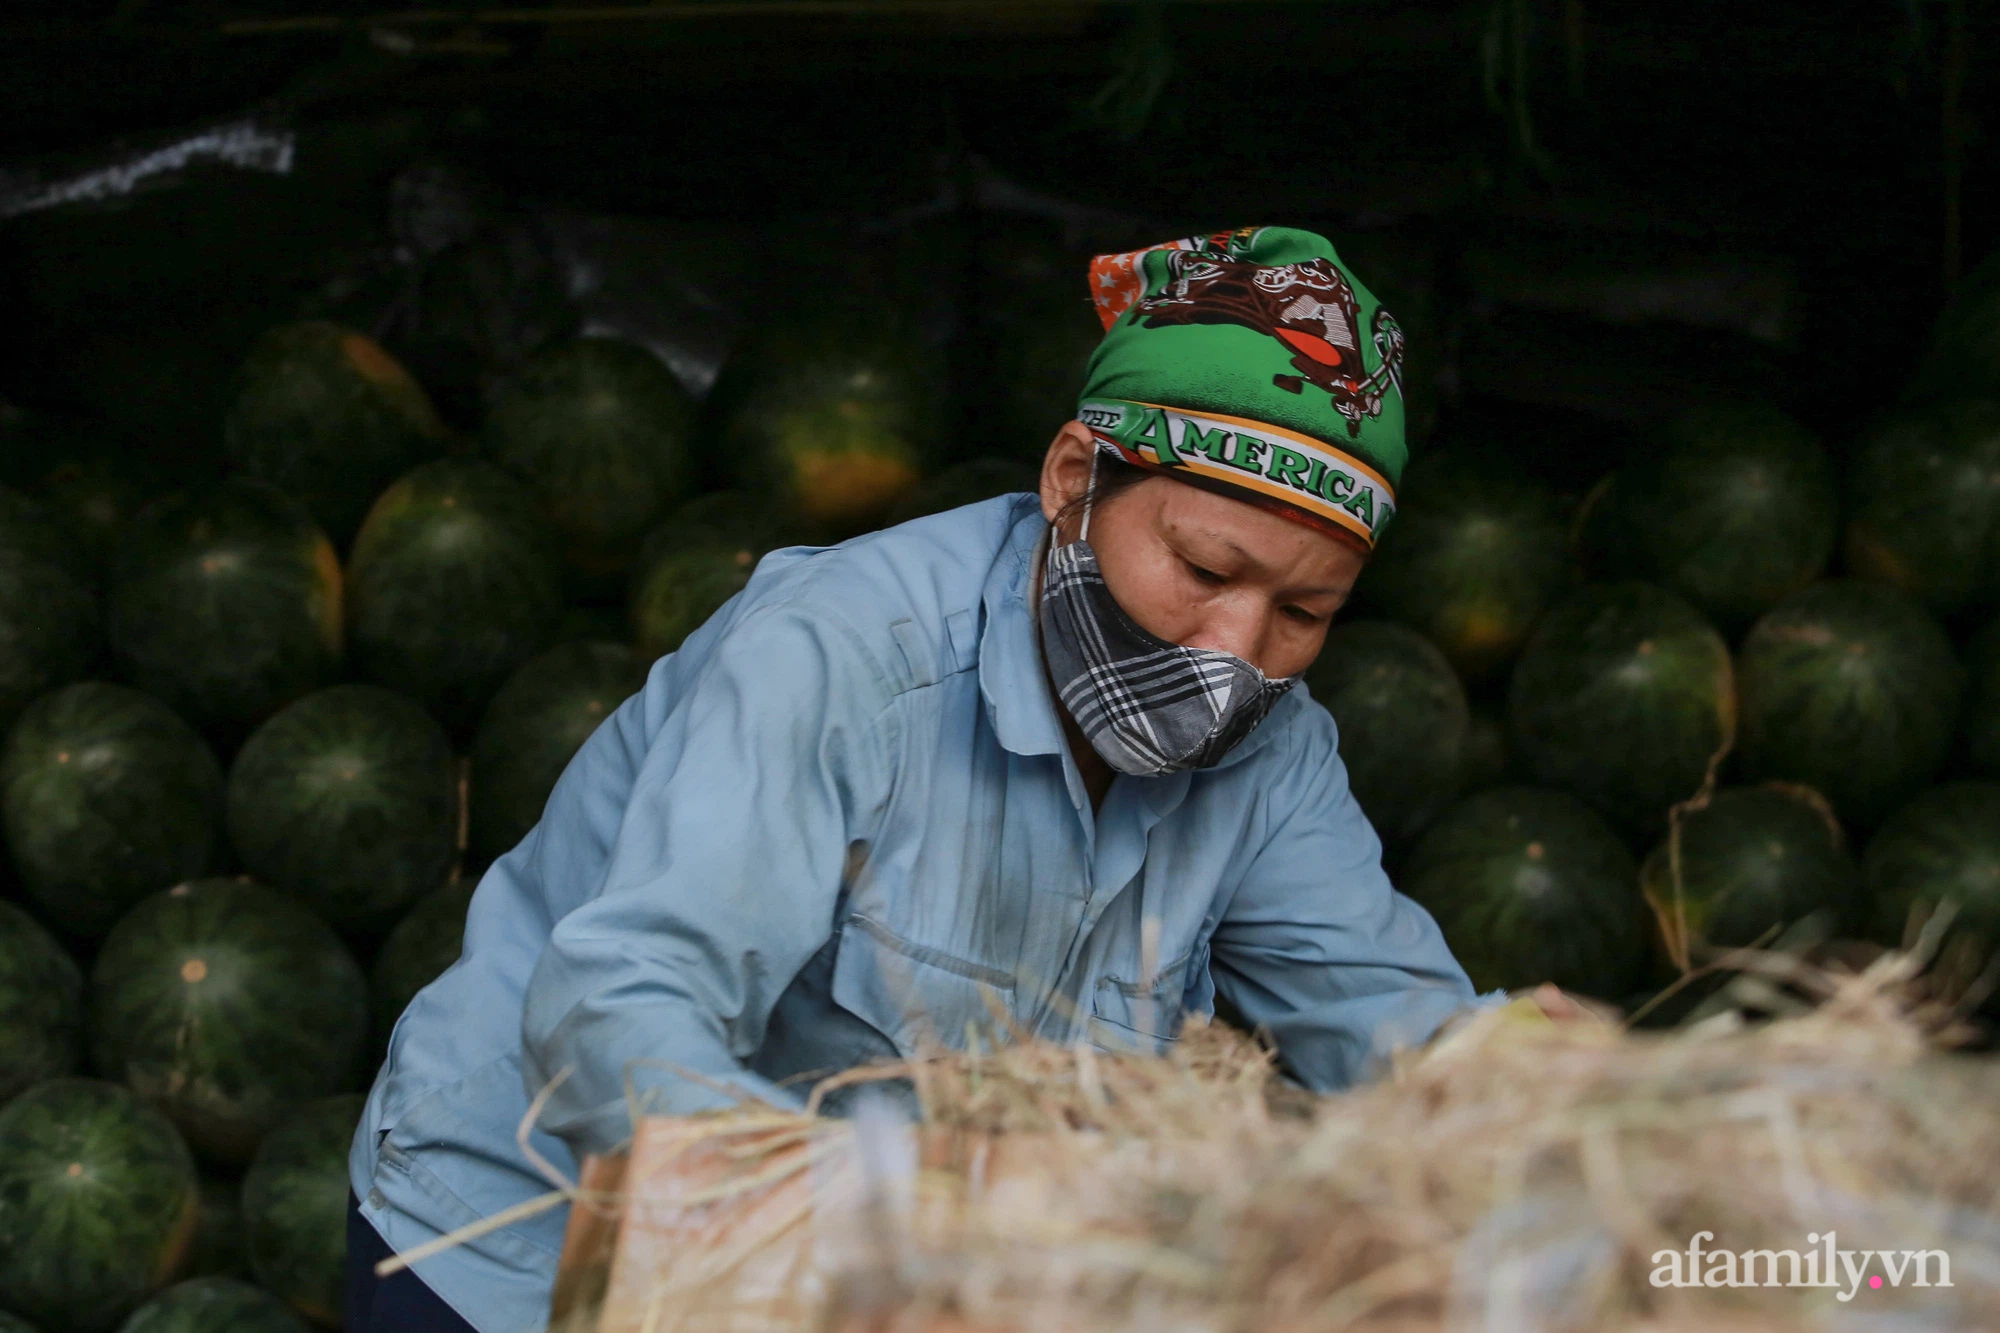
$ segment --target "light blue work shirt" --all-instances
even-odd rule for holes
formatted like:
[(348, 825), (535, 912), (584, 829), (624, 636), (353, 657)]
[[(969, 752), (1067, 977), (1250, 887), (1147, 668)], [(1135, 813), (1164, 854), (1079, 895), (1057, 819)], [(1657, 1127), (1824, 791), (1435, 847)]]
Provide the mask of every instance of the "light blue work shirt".
[[(533, 1094), (559, 1078), (527, 1143), (560, 1174), (629, 1136), (628, 1083), (666, 1113), (729, 1105), (723, 1086), (795, 1105), (811, 1075), (993, 1032), (995, 1004), (1023, 1031), (1126, 1050), (1223, 998), (1274, 1036), (1286, 1067), (1309, 1087), (1335, 1090), (1365, 1075), (1392, 1046), (1420, 1042), (1476, 996), (1428, 913), (1390, 888), (1375, 834), (1349, 791), (1331, 716), (1297, 687), (1216, 767), (1147, 779), (1119, 775), (1094, 813), (1048, 687), (1031, 606), (1033, 562), (1046, 527), (1036, 498), (1022, 493), (929, 517), (827, 549), (794, 548), (767, 555), (744, 590), (650, 673), (646, 686), (608, 718), (565, 770), (536, 829), (487, 871), (471, 903), (461, 960), (415, 999), (398, 1024), (353, 1145), (349, 1172), (367, 1219), (401, 1251), (549, 1190), (517, 1143)], [(557, 1209), (419, 1263), (415, 1271), (482, 1333), (541, 1328), (566, 1218)]]

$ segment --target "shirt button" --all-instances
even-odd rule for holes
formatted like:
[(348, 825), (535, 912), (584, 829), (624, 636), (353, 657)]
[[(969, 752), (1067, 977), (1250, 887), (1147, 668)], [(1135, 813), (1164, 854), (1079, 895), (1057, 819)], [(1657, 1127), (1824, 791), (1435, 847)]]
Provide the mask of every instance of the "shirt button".
[(386, 1208), (386, 1200), (379, 1188), (371, 1188), (367, 1197), (367, 1202), (372, 1208), (381, 1209)]

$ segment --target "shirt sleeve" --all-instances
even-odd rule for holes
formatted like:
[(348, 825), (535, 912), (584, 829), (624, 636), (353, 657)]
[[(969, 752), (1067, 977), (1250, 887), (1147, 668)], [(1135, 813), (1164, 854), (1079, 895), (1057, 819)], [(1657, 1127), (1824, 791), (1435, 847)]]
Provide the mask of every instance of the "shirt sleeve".
[[(798, 1097), (747, 1070), (777, 998), (830, 934), (848, 845), (886, 790), (888, 686), (860, 639), (836, 621), (789, 606), (771, 606), (737, 621), (659, 707), (664, 715), (631, 788), (600, 892), (556, 922), (526, 989), (523, 1017), (523, 1074), (531, 1095), (554, 1085), (539, 1123), (581, 1154), (612, 1149), (630, 1135), (628, 1085), (651, 1113), (683, 1114), (737, 1103), (733, 1090), (780, 1105), (798, 1105)], [(591, 775), (580, 773), (558, 793), (588, 806)], [(545, 825), (567, 818), (553, 801)]]
[(1300, 792), (1253, 859), (1213, 937), (1211, 968), (1217, 992), (1249, 1022), (1270, 1031), (1285, 1069), (1314, 1091), (1334, 1091), (1370, 1076), (1393, 1049), (1425, 1042), (1446, 1019), (1467, 1006), (1505, 1001), (1501, 990), (1478, 997), (1429, 912), (1393, 888), (1381, 865), (1379, 839), (1349, 789), (1346, 771), (1330, 733), (1321, 752), (1278, 780)]

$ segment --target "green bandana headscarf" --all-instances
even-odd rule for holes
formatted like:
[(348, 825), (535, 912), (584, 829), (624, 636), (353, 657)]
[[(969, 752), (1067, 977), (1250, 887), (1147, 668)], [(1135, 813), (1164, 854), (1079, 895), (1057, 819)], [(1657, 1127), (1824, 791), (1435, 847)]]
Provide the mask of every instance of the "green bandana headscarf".
[(1141, 466), (1177, 469), (1188, 480), (1244, 498), (1317, 527), (1351, 534), (1371, 548), (1394, 509), (1394, 491), (1406, 459), (1401, 381), (1403, 336), (1394, 319), (1342, 264), (1328, 240), (1309, 232), (1268, 226), (1189, 238), (1093, 261), (1089, 278), (1106, 335), (1090, 361), (1077, 418), (1092, 429), (1101, 447)]

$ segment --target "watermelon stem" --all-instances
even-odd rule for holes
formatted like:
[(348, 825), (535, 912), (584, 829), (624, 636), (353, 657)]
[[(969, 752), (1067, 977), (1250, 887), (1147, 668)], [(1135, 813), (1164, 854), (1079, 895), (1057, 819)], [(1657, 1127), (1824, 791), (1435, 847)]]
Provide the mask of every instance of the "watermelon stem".
[(1710, 961), (1687, 970), (1623, 1019), (1623, 1027), (1628, 1030), (1634, 1028), (1644, 1017), (1673, 996), (1703, 977), (1724, 971), (1737, 970), (1740, 963), (1760, 954), (1765, 944), (1777, 934), (1779, 928), (1773, 925), (1749, 945), (1722, 954)]
[(1732, 726), (1726, 732), (1721, 744), (1709, 758), (1702, 783), (1692, 796), (1672, 806), (1669, 811), (1668, 854), (1673, 897), (1670, 917), (1664, 907), (1650, 893), (1646, 895), (1659, 923), (1670, 958), (1685, 978), (1691, 972), (1690, 944), (1682, 861), (1682, 829), (1685, 818), (1708, 808), (1715, 794), (1721, 765), (1733, 747), (1734, 731)]

